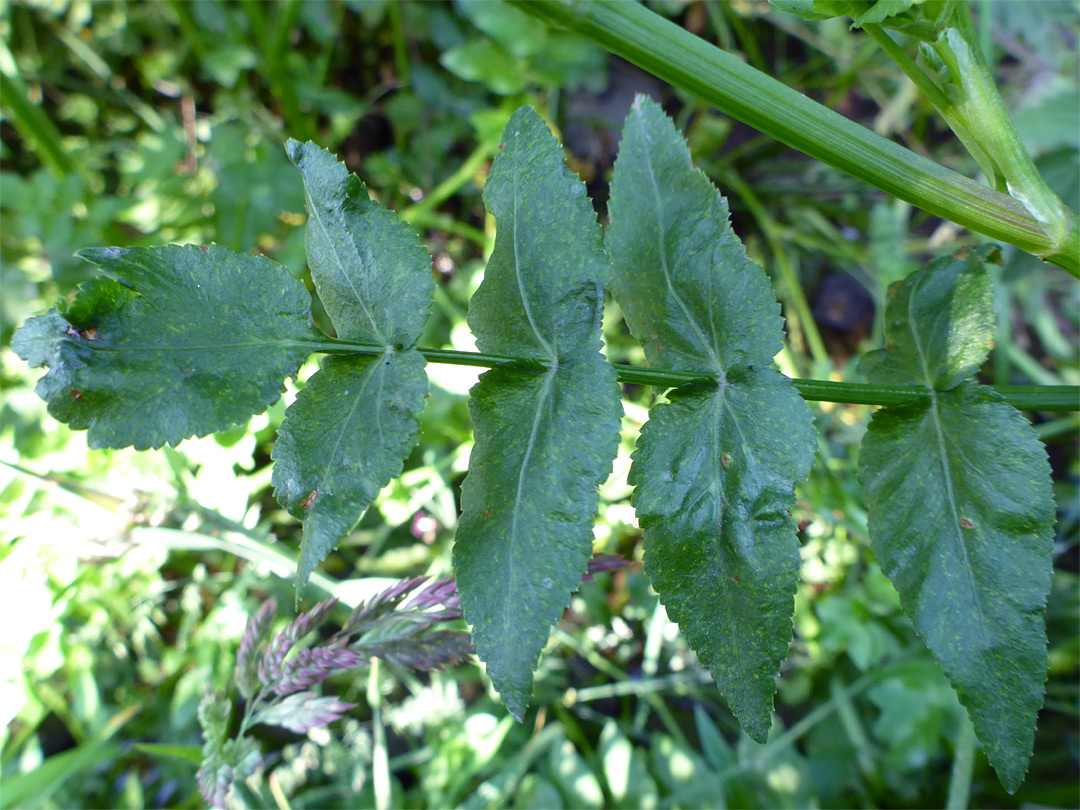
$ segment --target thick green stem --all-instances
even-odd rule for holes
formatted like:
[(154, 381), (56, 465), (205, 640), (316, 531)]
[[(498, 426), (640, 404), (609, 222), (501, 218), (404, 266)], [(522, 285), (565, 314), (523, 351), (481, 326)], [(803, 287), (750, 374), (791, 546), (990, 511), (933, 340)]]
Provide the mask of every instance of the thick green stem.
[(1075, 216), (1049, 188), (1034, 164), (1013, 124), (984, 56), (967, 3), (957, 3), (952, 8), (951, 27), (945, 29), (935, 42), (921, 45), (921, 57), (937, 74), (937, 81), (948, 101), (938, 109), (952, 127), (956, 121), (975, 142), (973, 154), (982, 157), (979, 161), (990, 183), (1019, 201), (1044, 228), (1053, 241), (1057, 252), (1077, 237)]
[[(930, 398), (927, 389), (917, 386), (887, 386), (823, 380), (794, 379), (793, 384), (805, 400), (886, 406), (907, 404)], [(1080, 386), (1001, 386), (992, 387), (1007, 403), (1020, 410), (1059, 411), (1080, 411)], [(465, 351), (418, 347), (418, 351), (430, 362), (436, 363), (491, 368), (510, 365), (533, 365), (539, 370), (543, 368), (541, 361), (524, 358)], [(614, 364), (619, 382), (667, 388), (708, 381), (712, 378), (690, 372), (637, 367), (624, 364)], [(335, 339), (308, 344), (312, 351), (335, 354), (383, 355), (385, 347)]]
[(1074, 239), (1058, 240), (1018, 201), (911, 152), (811, 100), (654, 13), (641, 4), (614, 0), (594, 0), (586, 3), (567, 0), (509, 0), (523, 11), (586, 37), (670, 83), (695, 95), (735, 118), (811, 156), (929, 212), (1053, 262), (1080, 278), (1080, 244)]
[(968, 129), (966, 123), (953, 114), (953, 106), (948, 96), (933, 80), (880, 25), (868, 23), (863, 25), (863, 30), (890, 56), (945, 119), (953, 132), (980, 166), (992, 183), (995, 175), (993, 168), (974, 135)]

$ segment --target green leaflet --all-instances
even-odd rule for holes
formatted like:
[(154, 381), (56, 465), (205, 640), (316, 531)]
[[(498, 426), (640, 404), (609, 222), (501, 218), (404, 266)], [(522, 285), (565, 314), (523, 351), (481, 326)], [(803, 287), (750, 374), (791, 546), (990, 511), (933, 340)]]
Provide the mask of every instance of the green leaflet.
[(988, 329), (992, 300), (982, 261), (993, 253), (982, 249), (940, 259), (893, 287), (886, 313), (888, 350), (868, 353), (862, 367), (872, 383), (921, 383), (933, 392), (927, 402), (877, 410), (861, 445), (859, 471), (869, 509), (869, 531), (875, 555), (900, 594), (902, 605), (967, 708), (983, 748), (1007, 790), (1018, 788), (1027, 769), (1048, 661), (1043, 613), (1050, 584), (1054, 505), (1046, 454), (1028, 422), (990, 390), (962, 378), (973, 374), (990, 349)]
[(297, 580), (298, 597), (312, 571), (337, 546), (385, 485), (401, 473), (403, 462), (415, 445), (419, 431), (417, 416), (423, 408), (428, 389), (424, 358), (413, 349), (399, 354), (390, 349), (381, 357), (348, 356), (327, 358), (289, 408), (273, 450), (273, 483), (278, 501), (304, 523)]
[(857, 28), (869, 24), (878, 24), (926, 41), (935, 41), (948, 22), (955, 0), (768, 0), (771, 4), (781, 10), (809, 20), (822, 20), (840, 16), (849, 16), (852, 20), (852, 27)]
[(416, 342), (426, 321), (434, 292), (429, 255), (415, 234), (389, 210), (370, 199), (362, 182), (329, 152), (309, 142), (302, 144), (292, 139), (286, 143), (286, 151), (303, 176), (308, 213), (306, 245), (309, 266), (316, 289), (340, 337), (387, 346), (410, 347)]
[(630, 480), (636, 487), (633, 499), (645, 536), (645, 566), (662, 601), (714, 678), (743, 727), (756, 739), (763, 742), (770, 726), (774, 680), (790, 639), (799, 555), (792, 510), (795, 482), (808, 474), (816, 444), (810, 414), (790, 382), (770, 365), (782, 342), (780, 311), (763, 271), (750, 261), (729, 226), (726, 202), (702, 173), (693, 168), (685, 142), (657, 104), (639, 96), (626, 123), (611, 189), (611, 224), (606, 239), (614, 271), (613, 289), (632, 332), (643, 344), (651, 364), (666, 368), (715, 374), (717, 385), (676, 390), (669, 405), (655, 406), (639, 440)]
[(51, 367), (38, 384), (37, 393), (48, 402), (51, 415), (75, 429), (89, 429), (89, 446), (145, 449), (219, 431), (259, 413), (280, 396), (285, 378), (297, 371), (318, 335), (309, 321), (310, 298), (302, 283), (267, 258), (235, 253), (216, 245), (208, 247), (90, 248), (77, 254), (101, 267), (111, 277), (86, 283), (64, 312), (54, 310), (30, 320), (13, 336), (13, 349), (33, 366)]
[(469, 321), (482, 351), (532, 357), (545, 367), (523, 364), (486, 371), (472, 391), (470, 403), (476, 442), (462, 493), (462, 513), (455, 544), (455, 563), (462, 608), (479, 654), (512, 716), (522, 719), (531, 691), (533, 670), (549, 634), (585, 572), (591, 554), (593, 517), (598, 500), (597, 487), (609, 473), (617, 447), (620, 410), (614, 371), (598, 352), (604, 288), (609, 271), (596, 218), (582, 184), (564, 165), (561, 147), (535, 112), (523, 107), (510, 119), (484, 191), (485, 204), (497, 219), (498, 231), (483, 283), (470, 304)]
[(429, 256), (415, 234), (391, 212), (369, 199), (363, 184), (330, 153), (312, 144), (289, 140), (286, 150), (303, 175), (309, 215), (306, 233), (306, 246), (312, 279), (340, 337), (386, 346), (387, 351), (380, 357), (328, 358), (287, 412), (273, 453), (275, 494), (281, 504), (304, 522), (297, 582), (298, 601), (309, 576), (358, 521), (381, 489), (399, 474), (420, 433), (417, 418), (428, 392), (424, 358), (412, 347), (424, 326), (434, 291)]
[(861, 360), (859, 370), (870, 380), (888, 384), (921, 385), (938, 390), (948, 390), (974, 374), (986, 359), (992, 347), (994, 323), (992, 286), (982, 266), (984, 261), (996, 258), (999, 252), (994, 246), (959, 252), (956, 256), (937, 260), (923, 272), (912, 274), (905, 282), (891, 286), (885, 317), (886, 342), (889, 349), (869, 352)]

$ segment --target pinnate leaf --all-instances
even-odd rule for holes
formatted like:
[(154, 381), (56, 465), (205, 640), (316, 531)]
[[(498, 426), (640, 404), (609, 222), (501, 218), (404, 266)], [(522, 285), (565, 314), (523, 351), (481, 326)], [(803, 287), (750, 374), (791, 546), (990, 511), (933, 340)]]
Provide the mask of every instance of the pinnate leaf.
[(877, 410), (861, 445), (859, 471), (869, 509), (869, 531), (874, 553), (899, 593), (902, 606), (966, 706), (981, 744), (1004, 786), (1014, 792), (1026, 773), (1047, 667), (1046, 637), (1043, 617), (1050, 581), (1054, 508), (1047, 457), (1028, 421), (990, 390), (962, 378), (971, 375), (988, 352), (992, 301), (983, 263), (992, 253), (968, 250), (936, 261), (892, 288), (886, 313), (888, 350), (868, 353), (862, 366), (872, 383), (924, 385), (929, 396), (919, 403)]
[(399, 352), (388, 349), (383, 355), (334, 357), (324, 360), (319, 371), (314, 374), (288, 410), (272, 453), (275, 464), (272, 479), (278, 501), (304, 523), (296, 589), (299, 596), (311, 572), (341, 541), (386, 484), (402, 472), (403, 461), (416, 442), (419, 430), (417, 418), (428, 392), (424, 358), (414, 350)]
[(793, 602), (799, 558), (792, 508), (795, 482), (809, 474), (815, 443), (810, 413), (788, 380), (770, 365), (782, 342), (780, 311), (762, 269), (751, 262), (729, 226), (727, 204), (705, 176), (692, 166), (686, 144), (657, 104), (640, 96), (626, 122), (612, 185), (610, 208), (612, 221), (606, 240), (614, 271), (613, 289), (627, 322), (654, 366), (710, 374), (716, 381), (673, 391), (669, 405), (655, 406), (639, 440), (629, 481), (636, 486), (633, 499), (645, 535), (645, 566), (662, 601), (714, 678), (743, 727), (761, 742), (770, 728), (774, 680), (791, 638)]
[(619, 430), (619, 392), (612, 367), (599, 354), (603, 290), (609, 271), (596, 218), (581, 182), (565, 167), (561, 147), (535, 112), (524, 107), (510, 119), (484, 191), (485, 204), (497, 220), (496, 242), (481, 286), (470, 303), (469, 321), (482, 351), (513, 354), (536, 360), (487, 371), (470, 393), (476, 443), (462, 491), (462, 516), (454, 549), (460, 601), (478, 652), (512, 716), (522, 719), (531, 692), (533, 671), (553, 623), (557, 621), (588, 567), (598, 486), (610, 472)]
[(287, 412), (273, 453), (275, 494), (280, 503), (304, 522), (296, 590), (298, 602), (308, 577), (358, 521), (382, 488), (398, 475), (419, 434), (417, 418), (428, 392), (424, 358), (412, 348), (424, 325), (433, 295), (430, 258), (414, 233), (391, 212), (369, 198), (363, 184), (330, 153), (312, 144), (290, 140), (285, 148), (303, 176), (308, 212), (306, 247), (312, 279), (340, 337), (386, 347), (379, 357), (328, 358)]
[(51, 415), (77, 429), (88, 429), (90, 446), (147, 449), (228, 428), (260, 412), (280, 396), (285, 378), (296, 372), (318, 335), (310, 323), (310, 298), (302, 283), (265, 257), (237, 254), (215, 244), (209, 247), (100, 248), (84, 250), (78, 255), (100, 266), (108, 276), (85, 283), (69, 306), (29, 320), (13, 337), (13, 349), (33, 366), (47, 365), (51, 370), (38, 382), (37, 393), (48, 402)]

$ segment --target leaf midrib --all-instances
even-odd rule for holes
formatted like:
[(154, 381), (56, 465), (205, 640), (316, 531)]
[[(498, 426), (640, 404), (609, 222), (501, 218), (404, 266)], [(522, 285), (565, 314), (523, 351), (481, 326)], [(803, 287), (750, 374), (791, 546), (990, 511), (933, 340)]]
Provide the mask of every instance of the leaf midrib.
[[(328, 251), (333, 257), (340, 275), (346, 282), (352, 291), (371, 327), (373, 335), (378, 343), (385, 345), (388, 344), (365, 299), (355, 285), (351, 277), (346, 271), (342, 258), (336, 250), (336, 243), (329, 237), (326, 225), (321, 218), (318, 207), (313, 200), (305, 181), (305, 197), (309, 207), (310, 220), (318, 226), (323, 239), (329, 247)], [(342, 226), (342, 230), (345, 236), (352, 245), (355, 252), (360, 254), (349, 227)]]
[[(726, 391), (730, 384), (721, 383), (714, 398), (715, 417), (712, 421), (713, 443), (715, 451), (712, 455), (714, 479), (719, 482), (717, 505), (714, 514), (714, 525), (717, 532), (715, 558), (717, 568), (723, 569), (721, 541), (723, 524), (722, 511), (724, 506), (728, 504), (725, 486), (727, 476), (721, 460), (721, 443), (720, 426), (725, 416), (729, 418), (742, 443), (743, 458), (749, 460), (752, 456), (737, 417), (733, 410), (726, 407)], [(743, 652), (739, 642), (744, 636), (737, 633), (732, 644), (739, 672), (748, 673), (744, 665)], [(758, 479), (756, 467), (748, 463), (746, 467), (757, 483)]]
[(979, 596), (979, 591), (967, 546), (963, 535), (953, 482), (953, 477), (940, 416), (938, 394), (930, 375), (928, 362), (913, 311), (914, 304), (921, 286), (921, 278), (909, 295), (906, 315), (909, 328), (922, 371), (925, 383), (930, 392), (931, 400), (928, 415), (934, 430), (940, 464), (945, 484), (947, 500), (952, 517), (952, 529), (959, 550), (965, 576), (972, 595), (982, 644), (988, 648), (990, 644), (983, 607)]
[[(389, 350), (377, 358), (373, 357), (369, 368), (362, 379), (360, 387), (353, 399), (346, 417), (338, 422), (339, 431), (335, 443), (328, 460), (318, 486), (319, 492), (325, 492), (327, 484), (331, 481), (344, 437), (349, 432), (347, 429), (355, 415), (369, 384), (384, 366), (384, 360), (393, 352)], [(314, 509), (309, 514), (309, 518), (315, 514)], [(379, 430), (381, 440), (381, 424)], [(377, 415), (380, 409), (376, 408)], [(377, 446), (382, 446), (380, 441)]]
[(511, 178), (513, 231), (512, 238), (514, 258), (514, 273), (523, 309), (527, 320), (538, 342), (550, 359), (557, 360), (557, 354), (552, 346), (541, 333), (533, 316), (530, 303), (527, 296), (520, 265), (518, 223), (519, 225), (518, 206), (519, 199), (518, 192), (518, 173), (517, 156), (515, 152)]
[(520, 506), (524, 491), (525, 475), (533, 452), (535, 448), (545, 407), (557, 369), (551, 369), (544, 376), (544, 382), (537, 399), (536, 411), (519, 471), (508, 541), (508, 578), (503, 609), (503, 625), (506, 632), (510, 632), (515, 615), (513, 597), (518, 591), (517, 581), (518, 577), (515, 554)]
[(645, 164), (656, 202), (659, 255), (662, 271), (669, 293), (678, 305), (687, 321), (696, 335), (701, 346), (706, 352), (714, 370), (722, 373), (722, 366), (714, 348), (706, 339), (703, 331), (674, 286), (668, 262), (666, 232), (664, 225), (664, 206), (651, 157), (651, 153), (654, 146), (647, 127), (642, 126), (641, 131), (644, 139), (649, 148), (645, 150)]

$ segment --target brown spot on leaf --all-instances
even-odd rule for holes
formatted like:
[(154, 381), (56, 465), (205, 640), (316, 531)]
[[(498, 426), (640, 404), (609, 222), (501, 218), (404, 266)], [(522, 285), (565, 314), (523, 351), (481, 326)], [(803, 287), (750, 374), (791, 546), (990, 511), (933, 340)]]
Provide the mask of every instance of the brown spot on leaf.
[(98, 330), (94, 327), (89, 327), (84, 330), (77, 330), (72, 326), (68, 326), (66, 330), (66, 335), (73, 337), (80, 337), (87, 340), (98, 340)]
[(492, 514), (491, 510), (485, 510), (482, 514), (482, 519), (486, 520), (490, 518)]
[(722, 466), (726, 469), (730, 466), (730, 456), (726, 453), (721, 455), (721, 462)]
[(77, 401), (81, 401), (83, 396), (81, 392), (76, 389), (72, 389), (70, 392), (71, 397)]
[(737, 576), (733, 576), (733, 581), (737, 583), (740, 583), (740, 578)]
[(204, 246), (200, 245), (199, 250), (204, 253), (208, 252), (208, 246)]
[(309, 492), (309, 495), (300, 501), (300, 506), (306, 509), (310, 510), (313, 506), (317, 499), (319, 494), (319, 489), (317, 488)]
[(959, 522), (962, 528), (966, 529), (970, 529), (974, 528), (973, 522), (968, 519), (964, 518), (960, 518)]

